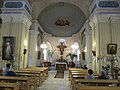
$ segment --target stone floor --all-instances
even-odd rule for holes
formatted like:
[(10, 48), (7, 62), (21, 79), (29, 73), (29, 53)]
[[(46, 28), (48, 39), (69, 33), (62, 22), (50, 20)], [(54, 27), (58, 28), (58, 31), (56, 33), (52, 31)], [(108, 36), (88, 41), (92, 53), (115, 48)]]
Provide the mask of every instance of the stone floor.
[(64, 78), (54, 78), (54, 77), (56, 73), (56, 71), (55, 70), (51, 70), (50, 72), (49, 70), (49, 77), (48, 77), (46, 81), (45, 79), (45, 82), (37, 89), (40, 90), (72, 90), (71, 85), (68, 79), (68, 71), (65, 71), (64, 74)]

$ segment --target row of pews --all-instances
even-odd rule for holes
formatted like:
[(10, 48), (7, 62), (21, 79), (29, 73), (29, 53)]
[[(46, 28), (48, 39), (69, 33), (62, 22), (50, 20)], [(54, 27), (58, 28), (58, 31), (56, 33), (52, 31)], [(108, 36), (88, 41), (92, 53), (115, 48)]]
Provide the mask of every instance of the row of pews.
[(9, 88), (13, 90), (37, 90), (37, 88), (45, 81), (48, 76), (48, 67), (30, 67), (28, 68), (24, 68), (19, 70), (15, 70), (17, 76), (0, 76), (0, 83), (0, 90), (4, 90), (5, 89), (1, 89), (2, 88)]
[(107, 80), (103, 79), (105, 80), (101, 79), (97, 79), (98, 75), (99, 77), (100, 74), (96, 72), (95, 71), (93, 75), (97, 78), (96, 79), (92, 80), (89, 80), (85, 79), (85, 75), (86, 77), (88, 73), (88, 70), (86, 70), (79, 68), (69, 68), (69, 79), (71, 82), (72, 86), (72, 90), (120, 90), (120, 82), (117, 80)]

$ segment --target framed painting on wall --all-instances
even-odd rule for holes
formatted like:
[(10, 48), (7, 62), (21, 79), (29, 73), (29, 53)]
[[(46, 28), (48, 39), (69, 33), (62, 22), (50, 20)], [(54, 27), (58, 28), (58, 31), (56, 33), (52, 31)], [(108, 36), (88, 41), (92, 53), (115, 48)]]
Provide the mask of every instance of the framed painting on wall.
[(14, 47), (15, 45), (14, 40), (15, 38), (11, 36), (6, 36), (4, 37), (3, 37), (2, 50), (2, 60), (13, 60), (14, 58)]
[(112, 44), (107, 44), (107, 54), (116, 54), (117, 52), (117, 44), (110, 43)]

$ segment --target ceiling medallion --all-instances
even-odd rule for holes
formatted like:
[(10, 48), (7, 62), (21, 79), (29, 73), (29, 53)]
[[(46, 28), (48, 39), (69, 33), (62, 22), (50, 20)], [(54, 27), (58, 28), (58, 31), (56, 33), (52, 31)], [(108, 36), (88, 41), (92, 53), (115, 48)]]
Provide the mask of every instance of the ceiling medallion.
[(66, 19), (57, 19), (54, 24), (57, 26), (67, 26), (65, 25), (70, 26), (70, 21), (69, 21)]

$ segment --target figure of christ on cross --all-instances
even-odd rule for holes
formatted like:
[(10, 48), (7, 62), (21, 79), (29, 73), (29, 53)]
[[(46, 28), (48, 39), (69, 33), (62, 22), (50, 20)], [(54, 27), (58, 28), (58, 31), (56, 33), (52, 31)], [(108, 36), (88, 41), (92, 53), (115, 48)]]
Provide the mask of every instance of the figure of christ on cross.
[(57, 48), (59, 48), (60, 52), (60, 55), (63, 55), (64, 49), (65, 48), (66, 48), (68, 47), (63, 44), (64, 42), (59, 43), (62, 45), (58, 45)]

